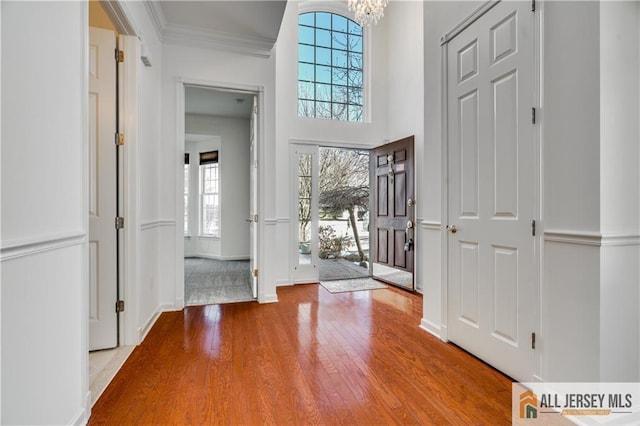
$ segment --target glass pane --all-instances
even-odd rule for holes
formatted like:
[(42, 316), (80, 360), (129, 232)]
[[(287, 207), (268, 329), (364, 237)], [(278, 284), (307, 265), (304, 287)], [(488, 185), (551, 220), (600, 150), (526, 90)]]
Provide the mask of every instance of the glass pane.
[(348, 44), (347, 35), (343, 33), (333, 33), (333, 43), (332, 47), (335, 49), (347, 50), (348, 48)]
[(333, 119), (347, 121), (348, 116), (347, 113), (347, 105), (342, 103), (336, 103), (332, 104)]
[(339, 15), (334, 14), (333, 17), (333, 25), (332, 29), (335, 31), (347, 32), (347, 18), (344, 17)]
[(316, 118), (332, 119), (331, 118), (331, 103), (329, 102), (316, 102)]
[(350, 50), (355, 52), (362, 53), (362, 38), (363, 37), (359, 36), (350, 35), (349, 38), (349, 44)]
[(331, 101), (331, 85), (325, 84), (316, 84), (316, 98), (314, 98), (318, 101)]
[(349, 68), (355, 69), (362, 70), (362, 54), (360, 53), (354, 53), (350, 52), (348, 56)]
[(352, 86), (358, 87), (362, 87), (363, 78), (362, 75), (362, 71), (354, 70), (350, 70), (348, 73), (348, 77), (349, 85)]
[(348, 102), (352, 104), (362, 105), (363, 104), (362, 99), (362, 89), (358, 88), (354, 88), (352, 87), (350, 88), (349, 89), (349, 95)]
[(331, 47), (331, 32), (328, 30), (316, 29), (316, 45), (318, 46), (327, 47)]
[(331, 29), (331, 14), (329, 13), (323, 12), (320, 12), (316, 13), (316, 27), (321, 28)]
[(347, 87), (345, 86), (338, 86), (334, 85), (333, 87), (332, 96), (332, 101), (334, 102), (343, 103), (347, 104)]
[(325, 66), (318, 66), (320, 65), (316, 66), (316, 81), (320, 83), (331, 83), (331, 67)]
[(331, 49), (319, 47), (317, 47), (316, 50), (316, 63), (322, 65), (326, 65), (331, 66)]
[(298, 52), (298, 61), (301, 62), (306, 62), (313, 63), (314, 61), (314, 48), (315, 47), (306, 45), (300, 44), (299, 43)]
[(338, 50), (334, 50), (332, 51), (333, 55), (333, 66), (341, 67), (346, 68), (347, 66), (347, 53), (346, 51)]
[(355, 22), (350, 20), (348, 22), (348, 29), (349, 33), (358, 35), (362, 35), (362, 27)]
[(344, 85), (346, 86), (348, 82), (347, 76), (348, 76), (347, 72), (348, 72), (346, 68), (340, 68), (334, 67), (333, 70), (333, 84)]
[(359, 122), (363, 121), (363, 111), (362, 106), (353, 105), (349, 105), (348, 110), (349, 117), (349, 121)]
[(298, 82), (298, 98), (303, 99), (308, 99), (313, 100), (315, 95), (314, 94), (314, 84), (309, 82)]
[(312, 46), (314, 43), (314, 29), (309, 27), (299, 26), (299, 40), (298, 38), (299, 43), (311, 44)]
[(298, 78), (299, 80), (308, 81), (314, 81), (314, 65), (310, 64), (299, 63), (298, 66)]
[(300, 154), (298, 158), (298, 238), (299, 264), (311, 263), (311, 252), (312, 248), (310, 243), (311, 237), (310, 233), (311, 215), (311, 200), (312, 194), (311, 175), (312, 159), (311, 154)]
[(315, 117), (315, 112), (314, 101), (300, 100), (298, 102), (298, 116), (303, 117)]
[(299, 24), (304, 25), (314, 26), (314, 13), (304, 13), (299, 15)]

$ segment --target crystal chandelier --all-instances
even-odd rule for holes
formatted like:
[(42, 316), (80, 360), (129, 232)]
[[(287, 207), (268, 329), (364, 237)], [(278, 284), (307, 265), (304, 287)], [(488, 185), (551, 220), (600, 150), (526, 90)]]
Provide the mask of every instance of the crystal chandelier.
[(388, 0), (348, 0), (348, 5), (349, 11), (355, 12), (355, 21), (363, 27), (369, 26), (373, 22), (375, 25), (384, 15), (384, 8), (388, 5)]

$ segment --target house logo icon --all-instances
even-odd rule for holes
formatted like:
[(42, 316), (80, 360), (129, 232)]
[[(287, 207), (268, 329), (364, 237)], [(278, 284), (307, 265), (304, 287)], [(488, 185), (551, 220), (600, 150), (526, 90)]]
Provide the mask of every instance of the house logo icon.
[(529, 390), (524, 392), (520, 395), (519, 416), (520, 418), (533, 419), (537, 418), (537, 412), (538, 400), (536, 394)]

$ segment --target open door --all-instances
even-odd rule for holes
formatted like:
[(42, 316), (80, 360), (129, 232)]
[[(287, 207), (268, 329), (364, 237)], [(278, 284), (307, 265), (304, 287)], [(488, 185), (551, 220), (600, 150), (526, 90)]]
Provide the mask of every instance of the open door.
[(370, 238), (373, 243), (371, 257), (373, 264), (373, 278), (414, 291), (415, 234), (414, 164), (414, 137), (411, 136), (374, 149), (371, 159), (374, 176), (372, 180), (373, 208)]
[(258, 119), (258, 115), (257, 96), (254, 96), (252, 112), (250, 122), (250, 187), (250, 216), (249, 220), (250, 226), (250, 266), (252, 273), (252, 293), (254, 298), (257, 298), (258, 266), (257, 257), (257, 230), (258, 222), (257, 181), (258, 159), (257, 155), (258, 131), (257, 125)]
[(114, 135), (116, 131), (116, 65), (114, 55), (116, 44), (116, 35), (114, 31), (90, 27), (89, 66), (89, 102), (88, 133), (87, 137), (89, 156), (89, 283), (89, 350), (96, 350), (116, 347), (118, 343), (118, 329), (116, 307), (117, 295), (117, 232), (114, 223), (117, 213), (117, 148), (114, 144)]

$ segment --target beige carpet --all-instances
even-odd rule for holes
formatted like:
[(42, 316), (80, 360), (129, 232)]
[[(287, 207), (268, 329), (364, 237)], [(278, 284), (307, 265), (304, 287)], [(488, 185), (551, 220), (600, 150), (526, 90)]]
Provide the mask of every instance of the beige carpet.
[(358, 279), (335, 280), (329, 281), (320, 281), (320, 284), (331, 293), (338, 293), (343, 292), (358, 291), (380, 289), (388, 288), (383, 284), (370, 278), (360, 278)]

